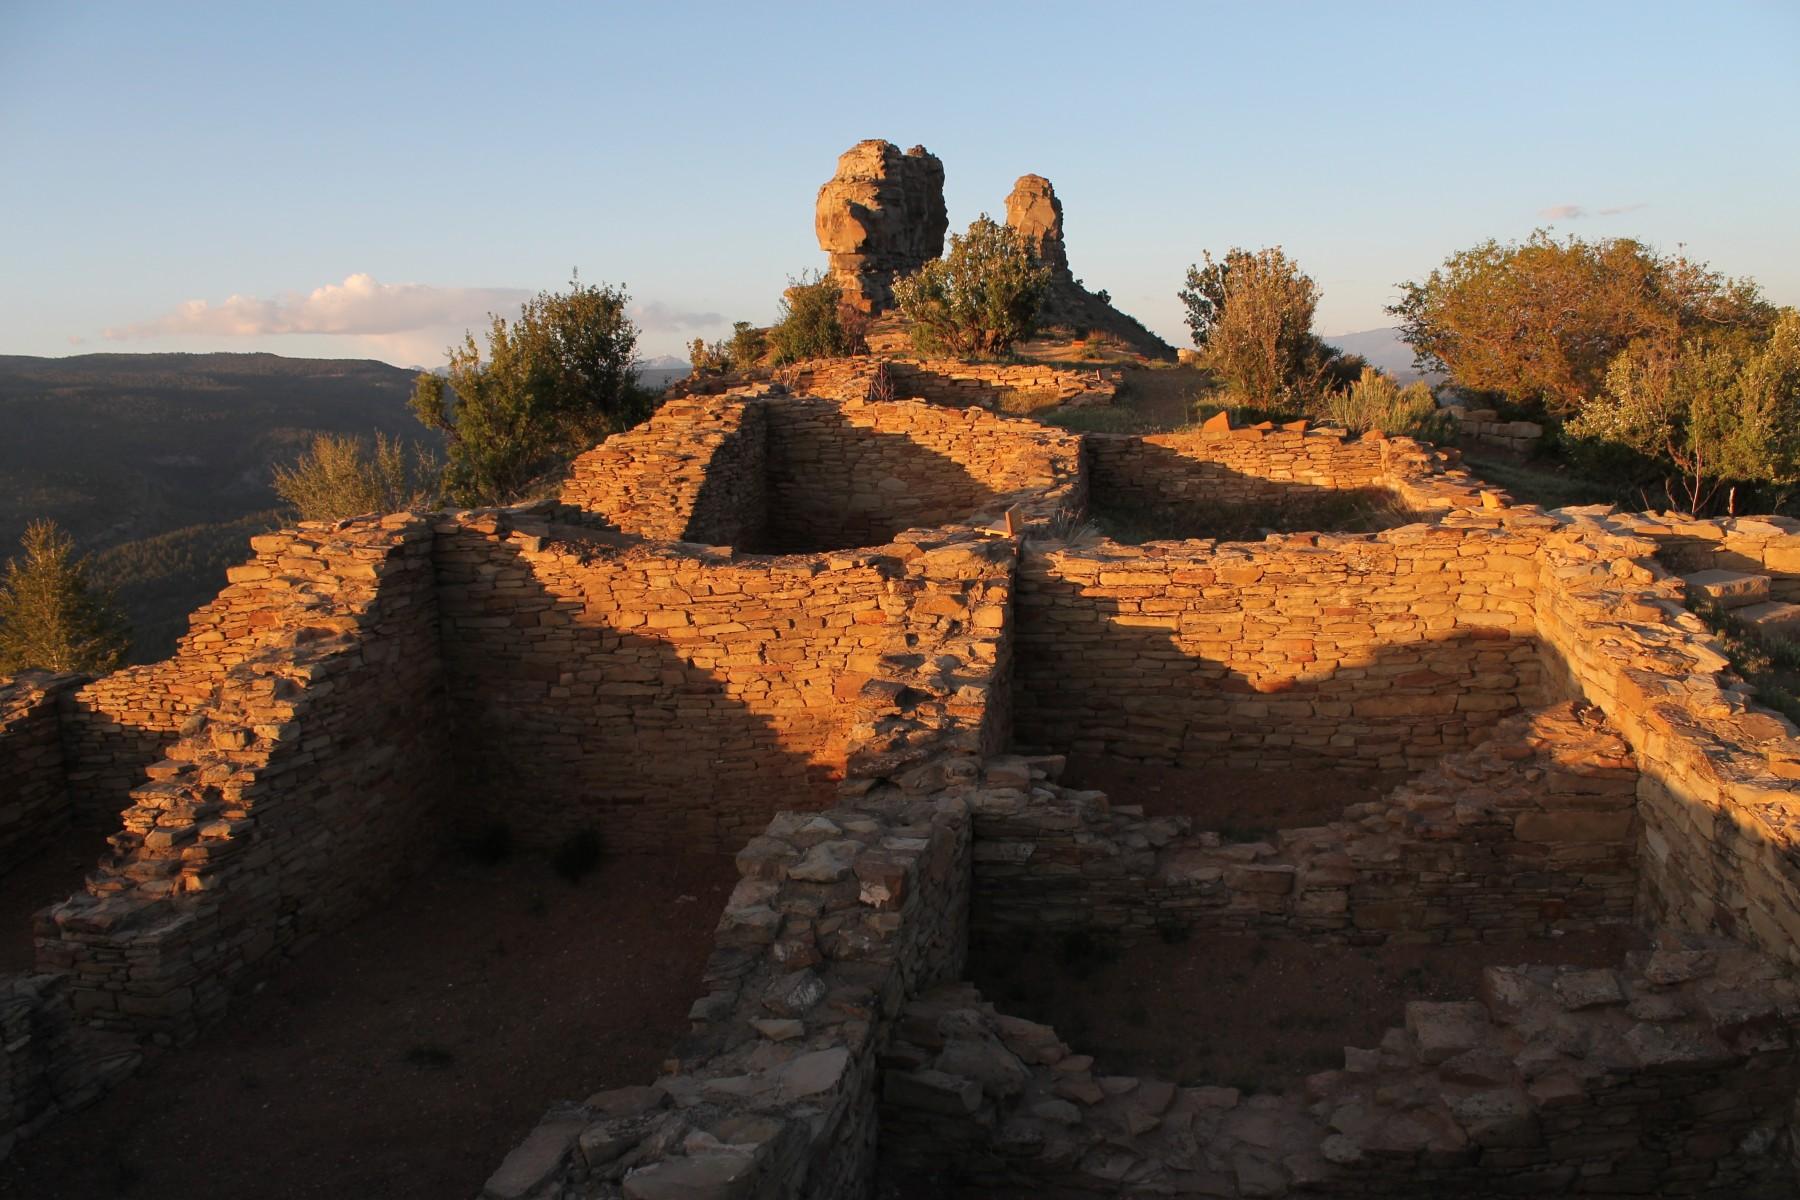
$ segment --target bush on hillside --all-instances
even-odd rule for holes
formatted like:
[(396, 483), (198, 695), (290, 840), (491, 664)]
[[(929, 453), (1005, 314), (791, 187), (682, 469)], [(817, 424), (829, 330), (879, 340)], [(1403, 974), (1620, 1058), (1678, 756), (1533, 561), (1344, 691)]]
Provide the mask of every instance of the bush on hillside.
[(894, 283), (894, 298), (916, 347), (927, 353), (966, 356), (1000, 355), (1034, 331), (1039, 307), (1050, 280), (1050, 269), (1035, 263), (1028, 247), (1015, 229), (997, 224), (984, 214), (971, 224), (966, 234), (952, 234), (948, 254), (926, 263), (918, 272)]
[(828, 275), (813, 272), (790, 278), (784, 294), (777, 323), (767, 331), (766, 342), (773, 364), (777, 366), (813, 358), (838, 357), (866, 351), (866, 345), (858, 333), (858, 316), (844, 303), (841, 285)]

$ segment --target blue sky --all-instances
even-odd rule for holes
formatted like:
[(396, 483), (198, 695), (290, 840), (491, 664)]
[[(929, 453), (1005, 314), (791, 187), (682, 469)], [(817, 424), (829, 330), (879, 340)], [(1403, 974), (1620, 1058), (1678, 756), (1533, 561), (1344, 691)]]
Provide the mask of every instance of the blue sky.
[(0, 353), (229, 349), (436, 363), (451, 336), (579, 268), (584, 279), (625, 283), (640, 306), (646, 353), (669, 352), (736, 319), (770, 320), (786, 276), (825, 264), (812, 233), (812, 199), (842, 150), (866, 136), (924, 145), (944, 159), (952, 228), (996, 212), (1018, 174), (1046, 174), (1062, 198), (1074, 272), (1173, 341), (1183, 334), (1175, 289), (1202, 249), (1282, 244), (1321, 285), (1318, 329), (1331, 334), (1384, 325), (1395, 281), (1420, 276), (1456, 248), (1546, 225), (1590, 237), (1632, 235), (1759, 279), (1774, 300), (1800, 304), (1800, 6), (1792, 3), (964, 5), (102, 4), (0, 0)]

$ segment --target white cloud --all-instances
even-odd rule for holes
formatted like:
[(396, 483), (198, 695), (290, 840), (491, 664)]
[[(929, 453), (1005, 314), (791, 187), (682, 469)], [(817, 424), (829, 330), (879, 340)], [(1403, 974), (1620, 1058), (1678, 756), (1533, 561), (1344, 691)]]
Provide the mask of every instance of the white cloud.
[(717, 312), (697, 312), (675, 309), (659, 301), (633, 302), (628, 309), (630, 317), (646, 333), (671, 332), (718, 328), (726, 324), (725, 318)]
[(308, 293), (289, 293), (274, 300), (236, 294), (216, 305), (203, 300), (189, 300), (163, 316), (102, 331), (110, 341), (179, 336), (250, 337), (297, 334), (376, 336), (455, 327), (479, 327), (490, 313), (512, 309), (532, 294), (524, 289), (439, 287), (421, 284), (384, 284), (362, 273), (350, 275), (340, 284), (327, 284)]
[(1639, 202), (1599, 208), (1591, 210), (1580, 204), (1565, 204), (1553, 206), (1539, 211), (1538, 217), (1549, 220), (1575, 220), (1593, 216), (1612, 216), (1637, 211), (1647, 207), (1646, 203)]

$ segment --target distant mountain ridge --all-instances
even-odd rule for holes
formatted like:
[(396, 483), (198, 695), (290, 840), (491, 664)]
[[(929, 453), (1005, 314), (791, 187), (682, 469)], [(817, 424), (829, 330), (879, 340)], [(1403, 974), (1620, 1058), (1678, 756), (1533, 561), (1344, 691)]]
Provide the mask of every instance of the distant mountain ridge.
[(1347, 353), (1361, 355), (1373, 365), (1402, 382), (1408, 382), (1422, 378), (1434, 383), (1441, 381), (1440, 377), (1423, 373), (1414, 364), (1414, 349), (1401, 339), (1401, 332), (1398, 328), (1390, 327), (1323, 337), (1324, 341)]
[(225, 567), (248, 557), (247, 537), (282, 520), (271, 481), (274, 465), (293, 461), (321, 431), (367, 437), (378, 431), (436, 446), (440, 438), (421, 426), (406, 407), (415, 373), (371, 360), (288, 358), (271, 354), (91, 354), (60, 358), (0, 357), (0, 451), (0, 560), (13, 555), (26, 522), (50, 517), (74, 535), (82, 551), (95, 554), (98, 571), (116, 585), (138, 632), (137, 661), (165, 655), (185, 625), (185, 614), (223, 587)]

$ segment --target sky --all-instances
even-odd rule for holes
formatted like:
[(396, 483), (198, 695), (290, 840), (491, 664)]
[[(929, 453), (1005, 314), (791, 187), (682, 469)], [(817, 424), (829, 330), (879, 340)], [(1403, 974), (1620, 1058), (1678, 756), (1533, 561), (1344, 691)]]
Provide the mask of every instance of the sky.
[(1632, 236), (1759, 280), (1773, 301), (1800, 304), (1800, 3), (1563, 3), (901, 4), (202, 4), (0, 0), (0, 354), (233, 350), (437, 365), (450, 341), (571, 276), (628, 288), (647, 357), (727, 333), (732, 319), (771, 322), (787, 277), (826, 265), (812, 230), (813, 199), (843, 150), (865, 137), (923, 145), (943, 159), (952, 230), (1003, 206), (1017, 175), (1045, 174), (1062, 200), (1073, 272), (1174, 343), (1186, 341), (1175, 291), (1203, 250), (1282, 245), (1321, 287), (1316, 328), (1329, 335), (1385, 326), (1398, 281), (1419, 278), (1457, 249), (1546, 227), (1584, 237)]

